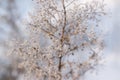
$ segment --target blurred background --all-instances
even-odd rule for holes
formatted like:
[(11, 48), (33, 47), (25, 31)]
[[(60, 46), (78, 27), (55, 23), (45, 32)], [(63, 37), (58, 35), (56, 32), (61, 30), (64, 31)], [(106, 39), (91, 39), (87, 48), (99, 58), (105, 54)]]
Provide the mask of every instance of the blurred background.
[(17, 59), (12, 58), (5, 56), (5, 55), (10, 47), (10, 41), (11, 41), (15, 38), (21, 40), (25, 39), (26, 35), (25, 27), (24, 22), (26, 19), (26, 17), (29, 12), (29, 10), (32, 10), (32, 1), (30, 0), (0, 0), (0, 80), (20, 80), (18, 79), (22, 80), (22, 75), (20, 75), (23, 70), (19, 68), (15, 67), (17, 66)]
[[(120, 0), (104, 0), (107, 5), (106, 8), (106, 10), (108, 14), (102, 21), (101, 23), (101, 27), (103, 30), (105, 42), (105, 48), (103, 52), (104, 53), (103, 58), (103, 65), (95, 72), (97, 72), (97, 76), (96, 74), (90, 74), (90, 72), (86, 73), (85, 78), (87, 80), (120, 80), (120, 75), (119, 77), (120, 71)], [(7, 43), (7, 41), (11, 40), (15, 37), (19, 38), (20, 39), (24, 39), (26, 35), (25, 30), (24, 20), (27, 20), (27, 15), (28, 17), (29, 12), (32, 12), (33, 6), (33, 1), (31, 0), (0, 0), (0, 55), (2, 58), (0, 57), (0, 61), (4, 61), (3, 62), (5, 61), (2, 59), (4, 54), (5, 54), (6, 49), (10, 46)], [(6, 61), (8, 60), (6, 59), (5, 59)], [(1, 71), (0, 73), (1, 75)]]

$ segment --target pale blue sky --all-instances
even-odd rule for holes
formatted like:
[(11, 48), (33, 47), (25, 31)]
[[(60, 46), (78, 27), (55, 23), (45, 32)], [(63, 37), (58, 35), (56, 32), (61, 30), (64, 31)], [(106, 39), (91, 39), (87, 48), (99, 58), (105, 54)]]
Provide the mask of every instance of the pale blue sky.
[[(119, 50), (120, 44), (120, 5), (119, 7), (120, 3), (120, 0), (105, 0), (105, 1), (107, 4), (107, 11), (111, 14), (105, 18), (104, 19), (102, 22), (101, 26), (105, 32), (106, 32), (105, 37), (106, 46), (104, 50), (104, 58), (105, 56), (104, 60), (105, 60), (104, 66), (100, 67), (97, 75), (93, 74), (92, 75), (88, 73), (88, 74), (85, 75), (87, 76), (86, 79), (89, 80), (120, 80), (120, 48)], [(26, 17), (27, 13), (32, 10), (33, 7), (32, 0), (17, 0), (17, 3), (19, 7), (20, 11), (21, 15), (22, 13), (22, 18)], [(110, 13), (111, 11), (112, 13), (112, 14)]]
[(104, 58), (106, 62), (105, 63), (103, 67), (98, 71), (98, 75), (87, 75), (88, 80), (120, 80), (120, 0), (105, 0), (107, 4), (109, 9), (108, 10), (110, 11), (107, 11), (112, 13), (110, 18), (106, 18), (102, 21), (104, 21), (103, 28), (107, 29), (105, 28), (107, 28), (108, 32), (107, 32), (105, 37), (106, 47), (104, 51), (105, 58)]

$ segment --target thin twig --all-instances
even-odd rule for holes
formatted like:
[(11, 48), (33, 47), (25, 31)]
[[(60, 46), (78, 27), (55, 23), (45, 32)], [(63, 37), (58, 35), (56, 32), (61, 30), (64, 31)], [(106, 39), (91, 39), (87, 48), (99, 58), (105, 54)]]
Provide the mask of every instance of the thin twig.
[(67, 7), (69, 6), (75, 1), (77, 0), (73, 0), (67, 5), (65, 6)]
[(41, 28), (42, 31), (53, 37), (57, 39), (60, 39), (57, 37), (53, 34), (46, 30)]

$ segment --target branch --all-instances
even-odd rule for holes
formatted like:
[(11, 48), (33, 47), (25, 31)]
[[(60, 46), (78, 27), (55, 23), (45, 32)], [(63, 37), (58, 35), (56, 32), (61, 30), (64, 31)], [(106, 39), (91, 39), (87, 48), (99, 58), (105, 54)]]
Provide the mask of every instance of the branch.
[(42, 31), (55, 38), (60, 39), (57, 37), (53, 34), (46, 30), (41, 28)]
[(64, 35), (66, 24), (66, 9), (65, 5), (64, 0), (62, 0), (63, 7), (64, 13), (64, 22), (62, 30), (61, 43), (63, 47)]
[[(64, 0), (62, 0), (62, 2), (64, 13), (64, 22), (62, 30), (62, 34), (61, 38), (60, 42), (61, 40), (61, 44), (62, 46), (61, 47), (63, 48), (64, 35), (66, 24), (66, 9), (65, 5)], [(60, 54), (58, 67), (58, 69), (61, 73), (62, 63), (62, 59), (63, 55), (61, 54)], [(62, 80), (61, 77), (60, 80)]]

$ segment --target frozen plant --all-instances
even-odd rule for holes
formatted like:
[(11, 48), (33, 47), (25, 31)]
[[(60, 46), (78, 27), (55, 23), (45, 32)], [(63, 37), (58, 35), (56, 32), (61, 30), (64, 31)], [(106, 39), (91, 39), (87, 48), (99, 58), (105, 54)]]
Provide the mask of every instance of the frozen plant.
[(74, 1), (68, 0), (34, 0), (35, 4), (35, 10), (34, 12), (30, 14), (30, 20), (29, 20), (27, 29), (30, 30), (30, 36), (28, 40), (24, 41), (16, 41), (14, 42), (15, 44), (11, 54), (18, 57), (22, 60), (21, 61), (18, 66), (20, 67), (24, 67), (25, 69), (24, 77), (25, 79), (23, 80), (81, 80), (85, 73), (90, 70), (95, 68), (98, 65), (101, 58), (101, 54), (104, 47), (103, 42), (99, 28), (99, 23), (101, 19), (102, 16), (106, 15), (105, 11), (104, 10), (104, 3), (99, 1), (84, 2), (80, 2), (80, 0), (72, 0)]

